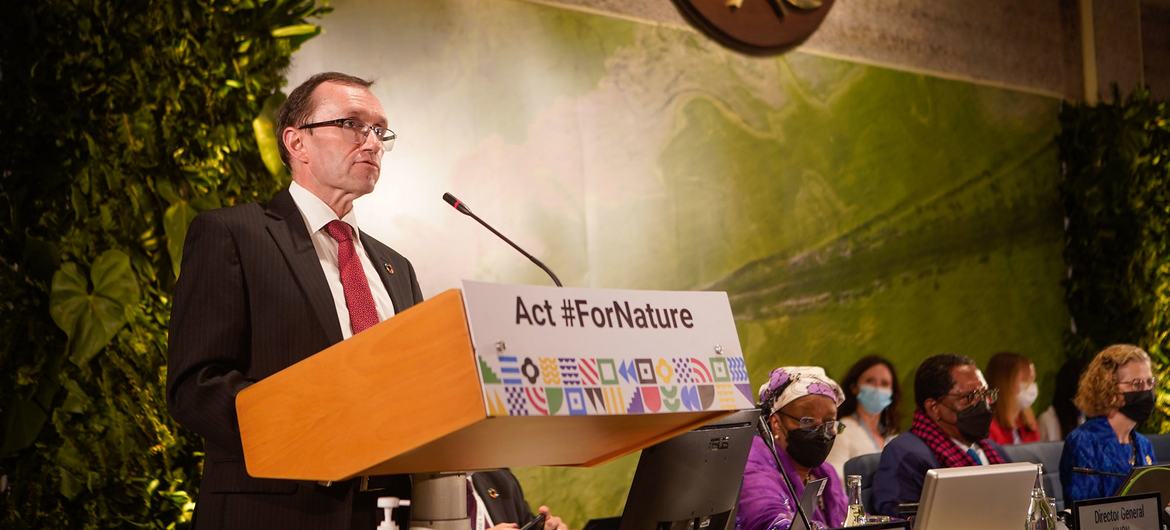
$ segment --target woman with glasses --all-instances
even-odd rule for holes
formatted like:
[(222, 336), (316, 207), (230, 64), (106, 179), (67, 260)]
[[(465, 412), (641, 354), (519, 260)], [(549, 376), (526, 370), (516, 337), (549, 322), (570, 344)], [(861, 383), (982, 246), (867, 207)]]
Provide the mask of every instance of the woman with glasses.
[(1154, 388), (1156, 384), (1149, 355), (1137, 346), (1121, 344), (1109, 346), (1097, 354), (1081, 376), (1075, 402), (1088, 419), (1066, 437), (1060, 465), (1065, 504), (1084, 499), (1112, 496), (1116, 493), (1124, 478), (1134, 466), (1152, 465), (1156, 461), (1151, 442), (1134, 429), (1148, 418), (1155, 406)]
[[(745, 468), (736, 518), (736, 528), (743, 530), (787, 530), (798, 517), (796, 504), (807, 483), (819, 479), (826, 479), (822, 493), (814, 509), (805, 514), (814, 528), (838, 527), (843, 523), (846, 513), (846, 500), (840, 478), (836, 472), (825, 460), (842, 428), (837, 419), (837, 408), (844, 398), (841, 388), (819, 367), (781, 367), (772, 371), (768, 382), (761, 386), (759, 396), (772, 436), (770, 442), (758, 437), (753, 441)], [(768, 446), (774, 445), (785, 475), (795, 491), (796, 498), (792, 495)]]
[(1039, 441), (1040, 435), (1036, 417), (1031, 407), (1038, 397), (1035, 364), (1028, 358), (1020, 354), (1011, 352), (1001, 352), (992, 356), (987, 365), (986, 375), (990, 387), (999, 389), (999, 398), (993, 405), (994, 419), (990, 425), (989, 438), (1002, 445), (1026, 443)]

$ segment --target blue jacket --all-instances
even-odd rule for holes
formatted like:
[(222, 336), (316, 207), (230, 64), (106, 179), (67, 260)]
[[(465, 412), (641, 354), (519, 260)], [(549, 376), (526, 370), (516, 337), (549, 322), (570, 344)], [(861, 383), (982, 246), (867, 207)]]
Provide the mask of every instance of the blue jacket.
[[(878, 469), (873, 478), (873, 499), (877, 514), (895, 515), (899, 503), (919, 503), (926, 472), (931, 469), (942, 468), (931, 450), (922, 439), (910, 432), (905, 432), (894, 438), (882, 451)], [(990, 440), (986, 440), (1005, 462), (1010, 462), (1001, 447)]]
[(1115, 494), (1125, 479), (1121, 476), (1106, 476), (1073, 471), (1074, 466), (1123, 475), (1128, 474), (1132, 467), (1129, 460), (1137, 447), (1136, 466), (1151, 465), (1157, 461), (1150, 441), (1135, 430), (1131, 434), (1131, 444), (1122, 445), (1105, 417), (1100, 416), (1089, 419), (1070, 433), (1065, 440), (1060, 465), (1061, 478), (1066, 506), (1074, 501), (1111, 496)]

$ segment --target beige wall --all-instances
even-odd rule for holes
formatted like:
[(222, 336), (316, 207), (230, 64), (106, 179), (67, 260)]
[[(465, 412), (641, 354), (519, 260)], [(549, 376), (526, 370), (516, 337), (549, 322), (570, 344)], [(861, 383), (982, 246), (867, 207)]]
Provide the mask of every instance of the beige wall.
[[(801, 48), (805, 51), (843, 57), (853, 60), (1054, 95), (1076, 100), (1083, 98), (1085, 88), (1080, 0), (838, 0), (820, 30)], [(1108, 96), (1114, 81), (1127, 90), (1144, 81), (1161, 97), (1170, 96), (1170, 0), (1088, 0), (1093, 8), (1093, 61), (1088, 70), (1097, 74), (1089, 85), (1097, 87), (1097, 93)], [(675, 25), (686, 25), (670, 0), (537, 0)]]

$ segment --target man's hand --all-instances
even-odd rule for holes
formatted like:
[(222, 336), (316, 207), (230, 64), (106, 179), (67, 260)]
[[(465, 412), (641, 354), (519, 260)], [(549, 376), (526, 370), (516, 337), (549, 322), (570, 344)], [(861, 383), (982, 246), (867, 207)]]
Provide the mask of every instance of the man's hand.
[(519, 527), (514, 523), (502, 523), (494, 526), (489, 530), (514, 530)]
[(543, 529), (546, 530), (568, 530), (567, 526), (563, 523), (561, 519), (552, 515), (548, 507), (543, 505), (539, 507), (538, 512), (546, 514), (547, 517)]

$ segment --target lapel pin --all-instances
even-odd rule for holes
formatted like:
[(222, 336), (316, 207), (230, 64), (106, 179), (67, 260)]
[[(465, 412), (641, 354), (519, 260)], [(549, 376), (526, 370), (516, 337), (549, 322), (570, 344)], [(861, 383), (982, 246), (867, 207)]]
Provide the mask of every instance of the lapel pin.
[(391, 264), (387, 262), (388, 263), (384, 263), (384, 267), (388, 274), (393, 275), (395, 274), (395, 270)]
[(489, 488), (487, 492), (489, 497), (493, 499), (499, 498), (500, 494), (497, 490), (493, 488)]

